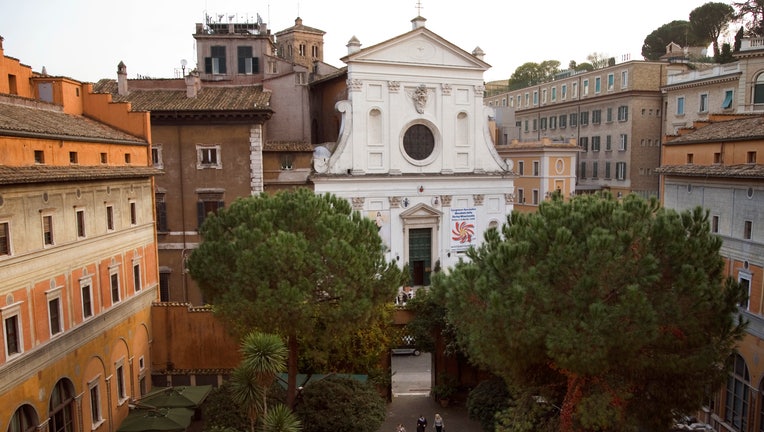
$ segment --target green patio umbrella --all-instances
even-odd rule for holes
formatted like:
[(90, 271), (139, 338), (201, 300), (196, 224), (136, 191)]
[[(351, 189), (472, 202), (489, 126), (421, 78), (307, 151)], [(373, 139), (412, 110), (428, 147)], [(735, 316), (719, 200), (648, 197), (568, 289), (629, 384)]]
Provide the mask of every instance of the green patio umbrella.
[(193, 411), (187, 408), (156, 408), (148, 409), (141, 408), (132, 410), (119, 427), (117, 432), (184, 432), (190, 424), (193, 415)]
[(181, 407), (193, 409), (199, 407), (203, 402), (212, 389), (212, 385), (205, 385), (201, 386), (179, 386), (163, 388), (151, 392), (143, 396), (140, 400), (140, 404), (158, 407)]

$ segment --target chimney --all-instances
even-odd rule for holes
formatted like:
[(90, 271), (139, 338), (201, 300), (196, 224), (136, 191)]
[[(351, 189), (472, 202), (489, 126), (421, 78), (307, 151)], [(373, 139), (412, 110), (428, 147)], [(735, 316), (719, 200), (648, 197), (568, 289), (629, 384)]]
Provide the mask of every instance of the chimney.
[(194, 69), (184, 78), (186, 83), (187, 97), (190, 98), (196, 98), (201, 86), (198, 70)]
[(1, 35), (0, 37), (0, 53), (1, 55), (4, 50), (3, 47), (3, 43), (4, 39)]
[(117, 79), (118, 89), (118, 95), (128, 95), (128, 84), (126, 66), (121, 60), (118, 65), (118, 69), (117, 73), (118, 77)]
[(412, 30), (414, 30), (418, 28), (425, 27), (425, 23), (426, 19), (422, 16), (418, 16), (411, 20), (412, 24)]
[(346, 45), (348, 49), (348, 55), (353, 54), (359, 51), (360, 51), (361, 44), (359, 40), (354, 35), (349, 41), (347, 45)]
[(478, 46), (472, 51), (472, 55), (479, 59), (480, 61), (484, 60), (484, 56), (485, 54), (483, 50)]
[(196, 35), (197, 34), (203, 34), (203, 24), (201, 23), (196, 23), (195, 28)]

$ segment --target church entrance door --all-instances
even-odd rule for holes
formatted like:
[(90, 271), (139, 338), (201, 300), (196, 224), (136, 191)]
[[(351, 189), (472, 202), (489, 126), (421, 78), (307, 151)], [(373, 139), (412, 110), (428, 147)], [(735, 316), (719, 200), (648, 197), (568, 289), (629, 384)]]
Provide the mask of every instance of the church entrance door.
[(411, 282), (413, 286), (430, 286), (431, 260), (432, 228), (418, 228), (409, 230), (409, 263), (411, 274)]

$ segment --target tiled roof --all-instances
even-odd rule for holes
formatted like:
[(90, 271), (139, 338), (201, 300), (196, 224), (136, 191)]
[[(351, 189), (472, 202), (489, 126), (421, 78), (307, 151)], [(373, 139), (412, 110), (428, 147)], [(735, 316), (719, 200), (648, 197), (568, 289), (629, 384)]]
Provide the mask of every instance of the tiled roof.
[(13, 136), (20, 135), (42, 135), (68, 137), (74, 140), (105, 140), (117, 142), (142, 143), (146, 145), (146, 141), (86, 117), (68, 114), (57, 110), (41, 109), (6, 103), (0, 103), (0, 134)]
[(303, 142), (275, 141), (270, 141), (265, 143), (263, 147), (263, 151), (282, 152), (313, 152), (314, 148), (311, 144)]
[(131, 178), (140, 178), (164, 174), (161, 170), (152, 167), (142, 166), (55, 166), (41, 165), (17, 167), (0, 165), (0, 185), (18, 184), (97, 180)]
[(111, 93), (114, 102), (130, 102), (133, 111), (234, 111), (269, 110), (270, 92), (263, 91), (262, 85), (232, 86), (208, 86), (199, 90), (196, 97), (188, 97), (185, 89), (154, 90), (143, 89), (130, 91), (127, 95), (118, 95), (117, 90), (117, 83), (113, 80), (104, 79), (98, 82), (94, 87), (94, 92), (101, 93)]
[(666, 145), (716, 141), (729, 141), (759, 139), (764, 139), (764, 116), (758, 116), (717, 122), (704, 126), (666, 142)]
[(727, 177), (728, 178), (764, 178), (764, 165), (758, 164), (748, 164), (726, 165), (719, 164), (709, 165), (700, 165), (688, 164), (686, 165), (670, 165), (662, 166), (656, 169), (656, 173), (663, 174), (681, 176)]

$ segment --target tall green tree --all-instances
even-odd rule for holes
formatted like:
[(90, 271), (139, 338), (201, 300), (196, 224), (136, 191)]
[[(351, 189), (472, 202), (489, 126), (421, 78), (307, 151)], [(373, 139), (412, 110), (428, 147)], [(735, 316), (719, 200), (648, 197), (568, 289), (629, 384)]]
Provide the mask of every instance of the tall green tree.
[(299, 353), (299, 340), (310, 339), (313, 350), (330, 351), (338, 341), (345, 342), (336, 335), (351, 334), (370, 325), (384, 310), (384, 304), (392, 301), (403, 274), (396, 265), (385, 261), (382, 242), (375, 223), (352, 209), (348, 201), (329, 194), (318, 195), (307, 189), (238, 199), (229, 207), (207, 217), (200, 231), (202, 241), (189, 258), (188, 267), (206, 297), (213, 303), (215, 312), (240, 336), (254, 329), (281, 335), (286, 340), (289, 353), (287, 403), (291, 406), (295, 401), (298, 355), (311, 356), (311, 352)]
[(641, 52), (642, 56), (647, 60), (657, 60), (666, 53), (666, 47), (672, 42), (676, 43), (684, 47), (691, 46), (707, 46), (712, 40), (693, 34), (689, 21), (683, 20), (675, 20), (660, 27), (652, 32), (645, 38)]
[(527, 62), (520, 66), (514, 71), (509, 80), (509, 86), (512, 90), (530, 86), (551, 80), (559, 70), (560, 62), (555, 60), (547, 60), (540, 63), (531, 62)]
[(764, 0), (743, 0), (745, 1), (733, 2), (732, 5), (736, 10), (735, 19), (743, 22), (748, 34), (752, 36), (764, 36)]
[(681, 213), (659, 207), (656, 200), (646, 201), (631, 194), (620, 201), (606, 194), (579, 196), (565, 203), (559, 196), (541, 205), (536, 213), (513, 213), (501, 230), (489, 230), (481, 247), (468, 251), (469, 261), (459, 262), (450, 274), (434, 277), (434, 291), (446, 305), (449, 320), (455, 324), (458, 339), (473, 361), (498, 375), (536, 401), (560, 408), (559, 419), (561, 431), (612, 431), (667, 430), (674, 412), (691, 412), (699, 407), (707, 388), (716, 388), (726, 376), (722, 366), (743, 334), (745, 323), (734, 317), (746, 295), (737, 283), (723, 274), (724, 266), (720, 253), (721, 239), (710, 232), (707, 212), (699, 208)]
[(689, 17), (690, 27), (693, 34), (703, 37), (711, 41), (713, 45), (714, 57), (719, 58), (721, 53), (718, 39), (722, 33), (734, 19), (735, 11), (729, 4), (717, 2), (709, 2), (692, 10)]

